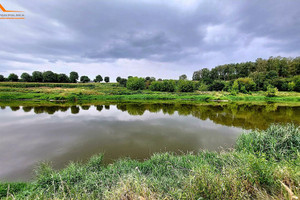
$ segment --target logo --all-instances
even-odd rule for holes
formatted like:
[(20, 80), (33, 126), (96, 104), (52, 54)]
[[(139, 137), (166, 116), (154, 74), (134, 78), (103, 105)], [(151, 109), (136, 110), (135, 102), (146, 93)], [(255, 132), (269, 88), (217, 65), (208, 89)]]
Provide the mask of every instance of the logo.
[(18, 11), (10, 10), (6, 10), (0, 3), (0, 19), (25, 19), (25, 15), (22, 13), (25, 11)]

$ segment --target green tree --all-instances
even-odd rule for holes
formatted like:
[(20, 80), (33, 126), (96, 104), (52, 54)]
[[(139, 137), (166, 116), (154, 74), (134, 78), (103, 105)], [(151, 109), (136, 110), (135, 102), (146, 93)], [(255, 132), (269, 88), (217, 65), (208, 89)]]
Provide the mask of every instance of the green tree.
[(43, 76), (42, 72), (36, 71), (35, 70), (32, 74), (32, 81), (35, 82), (43, 82)]
[(123, 78), (121, 78), (119, 82), (120, 85), (124, 87), (126, 87), (127, 83), (127, 79)]
[(47, 71), (43, 73), (43, 81), (46, 82), (50, 82), (54, 83), (57, 82), (57, 74), (56, 74), (51, 71)]
[(193, 92), (195, 90), (195, 86), (193, 82), (191, 81), (183, 80), (179, 80), (178, 83), (178, 90), (181, 92)]
[(70, 81), (69, 77), (65, 74), (58, 74), (57, 77), (57, 82), (62, 83), (69, 83)]
[(73, 83), (77, 83), (77, 81), (79, 78), (79, 76), (77, 72), (73, 71), (71, 72), (70, 73), (70, 82)]
[(17, 82), (19, 80), (18, 75), (17, 75), (13, 73), (11, 73), (8, 77), (8, 81)]
[(21, 80), (24, 82), (31, 82), (32, 80), (32, 76), (31, 78), (30, 74), (26, 73), (22, 73), (21, 76)]
[(5, 79), (3, 75), (0, 75), (0, 82), (6, 81), (5, 80)]
[(214, 81), (213, 82), (210, 86), (209, 89), (212, 91), (222, 91), (225, 86), (225, 81), (216, 80)]
[(121, 77), (119, 75), (116, 79), (117, 82), (119, 83), (121, 79)]
[(289, 82), (288, 85), (288, 90), (290, 91), (294, 91), (295, 85), (296, 84), (292, 81), (293, 82)]
[(187, 76), (188, 75), (184, 74), (180, 76), (179, 75), (179, 80), (187, 80)]
[(266, 96), (269, 97), (273, 97), (277, 96), (278, 90), (277, 88), (270, 85), (267, 87), (267, 89)]
[(107, 75), (104, 79), (104, 80), (106, 83), (110, 82), (110, 79)]
[(81, 76), (80, 79), (81, 82), (84, 83), (90, 82), (90, 80), (88, 76)]
[(94, 80), (94, 82), (102, 82), (103, 80), (102, 76), (101, 75), (97, 75)]
[(145, 82), (144, 78), (132, 77), (133, 78), (129, 78), (126, 85), (127, 89), (134, 90), (141, 90), (145, 89)]

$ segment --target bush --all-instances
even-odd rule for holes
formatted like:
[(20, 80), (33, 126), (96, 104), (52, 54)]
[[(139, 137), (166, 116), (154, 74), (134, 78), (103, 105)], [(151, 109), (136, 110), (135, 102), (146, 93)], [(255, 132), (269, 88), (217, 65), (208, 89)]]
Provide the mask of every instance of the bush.
[(124, 87), (126, 87), (127, 81), (127, 79), (123, 78), (121, 78), (119, 82), (120, 85)]
[(198, 88), (199, 91), (208, 91), (209, 90), (209, 86), (204, 83), (201, 83), (199, 87)]
[(277, 95), (278, 91), (278, 89), (277, 88), (270, 85), (267, 87), (267, 89), (266, 96), (269, 97), (275, 97)]
[(161, 81), (156, 81), (152, 82), (150, 86), (150, 90), (155, 91), (169, 92), (173, 92), (175, 91), (175, 87), (176, 85), (174, 80), (165, 80)]
[(211, 91), (222, 91), (224, 89), (225, 85), (225, 81), (216, 80), (214, 81), (213, 82), (210, 86), (211, 87), (209, 87)]
[(288, 89), (289, 91), (293, 91), (295, 87), (295, 83), (292, 81), (293, 82), (289, 82), (288, 85)]
[(294, 82), (295, 84), (294, 91), (300, 92), (300, 76), (296, 76), (298, 77), (295, 77)]
[(3, 75), (0, 75), (0, 82), (3, 82), (5, 79)]
[(132, 90), (141, 90), (145, 89), (145, 82), (144, 78), (132, 77), (131, 76), (128, 80), (126, 85), (127, 89)]
[(194, 92), (195, 88), (195, 86), (193, 82), (191, 81), (183, 80), (179, 80), (178, 83), (178, 91), (183, 92)]

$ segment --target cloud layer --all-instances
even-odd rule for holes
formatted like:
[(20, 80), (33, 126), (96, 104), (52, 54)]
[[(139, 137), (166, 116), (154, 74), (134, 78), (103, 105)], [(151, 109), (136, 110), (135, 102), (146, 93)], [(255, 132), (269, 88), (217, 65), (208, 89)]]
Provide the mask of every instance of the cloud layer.
[(14, 72), (19, 74), (24, 71), (31, 72), (35, 70), (50, 70), (67, 73), (73, 70), (77, 71), (82, 75), (89, 75), (92, 79), (96, 74), (107, 75), (112, 77), (133, 75), (144, 76), (152, 76), (164, 78), (175, 78), (184, 73), (191, 77), (192, 72), (203, 67), (211, 67), (220, 64), (253, 60), (259, 57), (266, 58), (270, 56), (299, 56), (300, 50), (300, 15), (299, 10), (300, 2), (291, 0), (240, 1), (228, 0), (213, 0), (209, 1), (199, 0), (131, 0), (127, 1), (115, 0), (96, 1), (92, 0), (78, 1), (67, 0), (55, 1), (46, 0), (37, 2), (32, 0), (23, 1), (15, 0), (8, 2), (0, 0), (1, 4), (8, 9), (25, 10), (26, 20), (0, 20), (0, 34), (0, 74), (7, 74)]

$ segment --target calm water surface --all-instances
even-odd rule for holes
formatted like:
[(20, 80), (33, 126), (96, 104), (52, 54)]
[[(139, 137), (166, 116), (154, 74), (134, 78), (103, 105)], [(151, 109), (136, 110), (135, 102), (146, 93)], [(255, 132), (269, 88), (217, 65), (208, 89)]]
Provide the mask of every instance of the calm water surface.
[(111, 105), (80, 105), (68, 107), (63, 105), (30, 107), (23, 106), (1, 107), (0, 112), (0, 181), (30, 180), (34, 175), (33, 170), (40, 161), (51, 161), (55, 169), (60, 169), (71, 161), (85, 161), (91, 156), (98, 153), (105, 153), (105, 164), (123, 157), (129, 157), (142, 160), (150, 157), (153, 153), (168, 151), (179, 153), (191, 151), (197, 152), (202, 149), (215, 150), (220, 150), (220, 148), (232, 147), (236, 139), (243, 131), (256, 128), (265, 130), (271, 123), (278, 122), (285, 123), (292, 122), (300, 125), (300, 106), (279, 106), (274, 104), (264, 105), (241, 105), (235, 104), (213, 105), (179, 104), (145, 104), (122, 103)]

